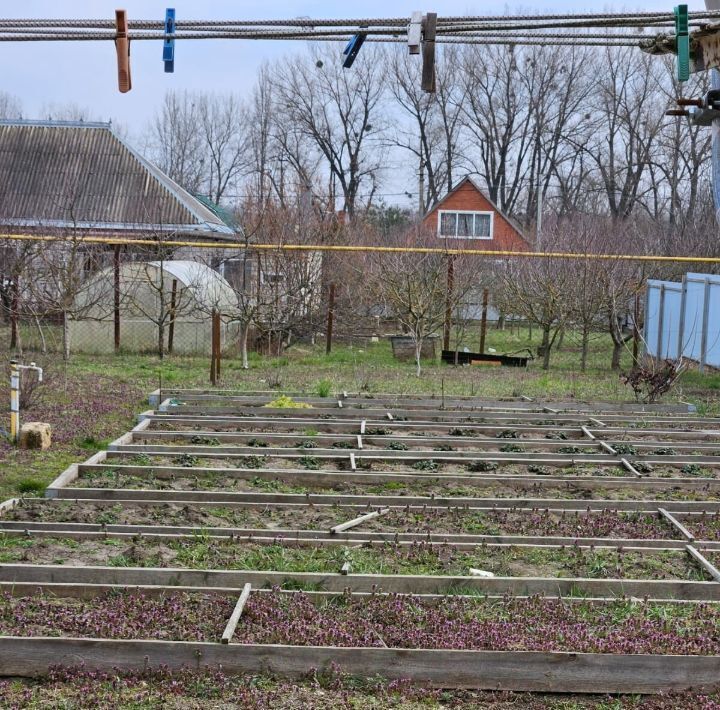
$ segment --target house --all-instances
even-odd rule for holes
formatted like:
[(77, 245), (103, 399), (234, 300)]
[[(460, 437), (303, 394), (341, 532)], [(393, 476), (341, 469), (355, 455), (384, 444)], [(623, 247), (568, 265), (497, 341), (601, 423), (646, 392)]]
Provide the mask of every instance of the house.
[(447, 248), (463, 248), (516, 251), (526, 251), (530, 249), (530, 245), (518, 226), (493, 203), (471, 176), (466, 176), (427, 212), (423, 219), (424, 226), (444, 240)]
[[(123, 264), (162, 257), (193, 258), (194, 248), (173, 248), (174, 241), (237, 242), (237, 231), (223, 220), (218, 211), (194, 197), (143, 156), (115, 131), (110, 123), (68, 121), (0, 120), (0, 231), (5, 235), (33, 235), (49, 240), (27, 257), (26, 243), (5, 237), (0, 244), (0, 311), (10, 324), (10, 347), (18, 345), (20, 323), (64, 322), (67, 329), (69, 303), (74, 302), (84, 280), (105, 267), (112, 267), (113, 277), (106, 284), (111, 294)], [(93, 241), (98, 238), (151, 241), (150, 245), (129, 244), (122, 247)], [(120, 308), (115, 309), (116, 350), (121, 346)]]
[(123, 237), (140, 236), (171, 239), (235, 239), (235, 232), (211, 209), (190, 194), (144, 157), (114, 131), (110, 123), (64, 121), (0, 120), (0, 227), (8, 233), (65, 234)]

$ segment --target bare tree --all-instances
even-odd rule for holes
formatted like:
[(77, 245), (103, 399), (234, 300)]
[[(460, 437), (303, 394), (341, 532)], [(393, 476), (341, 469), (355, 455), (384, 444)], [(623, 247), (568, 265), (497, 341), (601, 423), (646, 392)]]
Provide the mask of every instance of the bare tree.
[[(437, 333), (442, 328), (448, 309), (452, 313), (467, 294), (472, 284), (472, 272), (466, 257), (445, 255), (440, 253), (414, 253), (395, 252), (370, 254), (361, 266), (367, 276), (367, 294), (371, 301), (397, 320), (412, 339), (415, 351), (416, 375), (421, 375), (421, 356), (423, 345), (429, 337)], [(395, 245), (432, 246), (437, 248), (437, 236), (419, 225), (396, 235), (391, 243)], [(453, 279), (453, 288), (448, 290), (448, 268), (452, 259)]]
[(382, 59), (378, 49), (366, 46), (350, 72), (339, 66), (334, 51), (313, 49), (311, 54), (297, 57), (275, 68), (274, 81), (277, 92), (277, 105), (288, 121), (296, 125), (303, 135), (323, 157), (331, 176), (340, 187), (345, 212), (352, 217), (359, 205), (361, 187), (365, 187), (370, 198), (377, 188), (382, 162), (382, 155), (375, 135), (383, 131), (385, 120), (382, 107), (383, 89)]

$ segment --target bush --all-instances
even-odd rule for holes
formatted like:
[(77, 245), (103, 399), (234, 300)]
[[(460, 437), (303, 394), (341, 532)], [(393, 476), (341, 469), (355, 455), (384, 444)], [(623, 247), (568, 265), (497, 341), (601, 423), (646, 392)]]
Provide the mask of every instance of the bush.
[(647, 358), (644, 363), (636, 366), (631, 371), (620, 376), (623, 383), (627, 386), (631, 387), (637, 400), (652, 403), (665, 394), (672, 388), (685, 368), (684, 363), (680, 360), (666, 359), (662, 361)]

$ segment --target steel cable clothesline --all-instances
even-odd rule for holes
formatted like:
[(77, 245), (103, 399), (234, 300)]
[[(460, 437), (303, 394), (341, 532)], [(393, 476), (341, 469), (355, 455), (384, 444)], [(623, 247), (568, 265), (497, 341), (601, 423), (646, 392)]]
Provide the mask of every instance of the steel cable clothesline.
[[(478, 256), (524, 258), (589, 259), (589, 260), (720, 264), (720, 257), (663, 255), (560, 252), (528, 252), (518, 251), (457, 248), (415, 247), (367, 245), (307, 244), (279, 244), (224, 242), (206, 242), (168, 239), (164, 241), (153, 239), (117, 238), (97, 236), (83, 236), (65, 240), (78, 243), (120, 246), (141, 246), (173, 248), (180, 247), (189, 247), (209, 249), (224, 249), (287, 252), (285, 251), (318, 252), (437, 254), (449, 256), (466, 255)], [(56, 236), (25, 234), (0, 234), (0, 240), (38, 242), (54, 242), (63, 241), (63, 236)]]

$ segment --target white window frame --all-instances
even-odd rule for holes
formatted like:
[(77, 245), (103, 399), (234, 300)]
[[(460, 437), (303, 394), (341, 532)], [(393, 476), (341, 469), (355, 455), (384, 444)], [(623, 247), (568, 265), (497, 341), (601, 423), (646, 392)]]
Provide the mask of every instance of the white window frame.
[[(494, 236), (494, 211), (470, 210), (438, 210), (437, 229), (438, 237), (446, 239), (460, 239), (467, 240), (471, 239), (482, 240), (493, 240)], [(490, 236), (473, 236), (445, 235), (441, 233), (442, 217), (443, 214), (467, 214), (490, 215)]]

